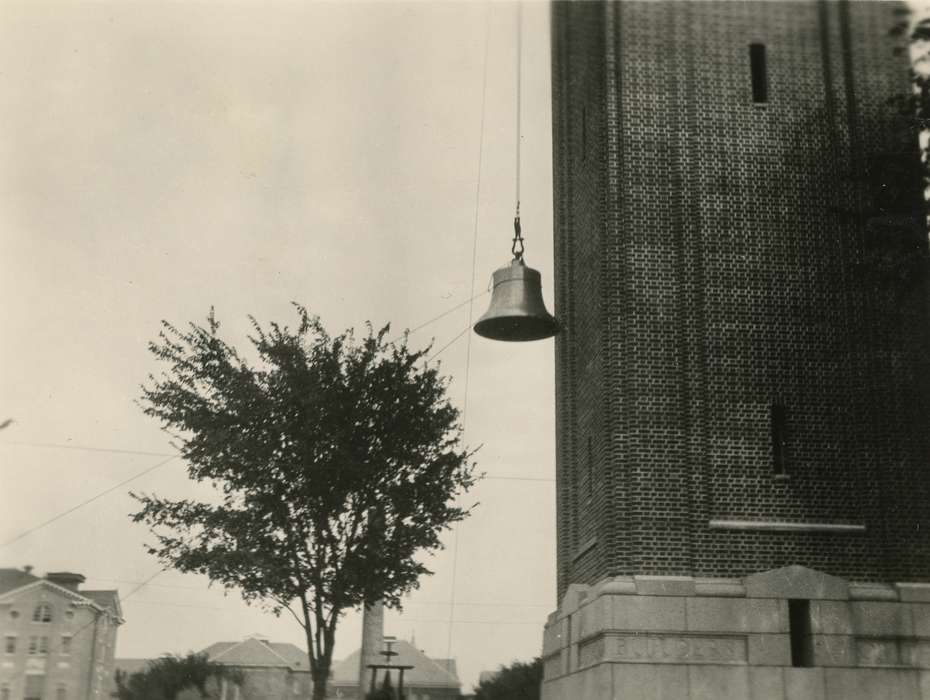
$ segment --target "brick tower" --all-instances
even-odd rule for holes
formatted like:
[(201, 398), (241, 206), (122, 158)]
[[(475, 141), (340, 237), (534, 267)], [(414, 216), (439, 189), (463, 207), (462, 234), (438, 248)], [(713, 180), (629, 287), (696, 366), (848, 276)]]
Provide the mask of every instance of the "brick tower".
[(790, 2), (623, 2), (556, 3), (552, 11), (556, 313), (566, 328), (556, 342), (559, 609), (546, 625), (544, 698), (930, 698), (930, 393), (927, 258), (916, 147), (887, 101), (908, 90), (907, 64), (888, 38), (898, 3), (813, 0)]

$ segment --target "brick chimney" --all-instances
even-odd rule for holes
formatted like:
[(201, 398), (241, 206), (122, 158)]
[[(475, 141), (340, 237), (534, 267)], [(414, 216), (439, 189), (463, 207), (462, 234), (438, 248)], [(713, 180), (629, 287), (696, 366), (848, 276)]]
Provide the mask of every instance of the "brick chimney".
[(79, 587), (86, 579), (82, 574), (70, 572), (49, 572), (46, 576), (47, 580), (61, 587), (77, 592)]

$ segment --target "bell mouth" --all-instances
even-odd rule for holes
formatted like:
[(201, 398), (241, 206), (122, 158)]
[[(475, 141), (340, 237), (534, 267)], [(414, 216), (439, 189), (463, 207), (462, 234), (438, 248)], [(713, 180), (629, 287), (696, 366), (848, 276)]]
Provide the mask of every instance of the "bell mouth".
[(514, 315), (512, 316), (498, 316), (491, 318), (479, 320), (474, 326), (474, 331), (479, 335), (488, 339), (515, 342), (532, 341), (544, 339), (554, 336), (559, 332), (558, 323), (554, 317), (545, 318), (534, 316)]

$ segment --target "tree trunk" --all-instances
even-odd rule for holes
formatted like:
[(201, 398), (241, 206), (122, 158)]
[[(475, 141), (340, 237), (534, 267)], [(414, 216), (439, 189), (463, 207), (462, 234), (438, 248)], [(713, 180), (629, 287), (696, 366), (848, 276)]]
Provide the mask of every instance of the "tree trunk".
[(330, 665), (328, 661), (324, 659), (319, 659), (317, 663), (317, 668), (313, 675), (313, 687), (312, 700), (324, 700), (326, 696), (327, 687)]

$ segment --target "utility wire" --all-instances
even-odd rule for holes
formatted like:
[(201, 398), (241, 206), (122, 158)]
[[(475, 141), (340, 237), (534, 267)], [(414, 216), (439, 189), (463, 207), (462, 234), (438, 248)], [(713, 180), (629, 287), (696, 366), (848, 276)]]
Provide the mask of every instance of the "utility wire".
[(474, 285), (472, 285), (472, 296), (464, 301), (434, 317), (409, 330), (393, 339), (391, 342), (396, 342), (413, 333), (439, 320), (468, 304), (472, 304), (476, 299), (489, 293), (490, 290), (486, 290), (474, 295)]
[[(134, 584), (148, 585), (152, 587), (205, 592), (209, 590), (204, 587), (178, 585), (174, 584), (151, 584), (150, 580), (141, 581), (101, 577), (91, 577), (88, 581), (95, 581), (111, 583)], [(459, 601), (455, 605), (473, 607), (500, 607), (551, 608), (551, 604), (531, 604), (515, 602), (501, 602), (497, 601), (485, 602), (467, 602)], [(444, 606), (450, 605), (450, 601), (410, 601), (404, 602), (403, 607)], [(136, 601), (147, 603), (151, 601)], [(166, 605), (171, 603), (165, 602)]]
[[(552, 609), (552, 605), (537, 604), (501, 603), (478, 603), (456, 602), (456, 607), (521, 608), (546, 609)], [(176, 607), (185, 607), (202, 609), (221, 610), (231, 611), (233, 607), (229, 606), (206, 605), (194, 603), (178, 603), (166, 601), (136, 600), (134, 604), (157, 605)], [(444, 602), (428, 603), (404, 603), (404, 611), (409, 607), (444, 606), (449, 605), (449, 601)], [(142, 585), (151, 585), (144, 581)], [(404, 620), (409, 619), (403, 616)], [(121, 602), (125, 600), (124, 597)]]
[(43, 448), (67, 449), (83, 451), (137, 455), (146, 456), (169, 457), (179, 456), (177, 454), (113, 448), (79, 445), (74, 445), (63, 443), (54, 443), (36, 442), (1, 440), (0, 445), (10, 445)]
[[(118, 600), (121, 604), (141, 590), (144, 587), (157, 577), (166, 571), (166, 568), (160, 569), (154, 574), (146, 579), (134, 588), (125, 596)], [(86, 629), (97, 622), (97, 616), (95, 615), (94, 619), (77, 630), (72, 635), (72, 637), (76, 637)]]
[[(471, 324), (468, 325), (451, 340), (439, 350), (428, 358), (426, 362), (432, 361), (468, 332), (471, 328)], [(463, 430), (464, 428), (464, 420), (463, 422)]]
[[(502, 621), (497, 619), (493, 620), (454, 619), (453, 623), (458, 624), (509, 625), (530, 625), (539, 627), (542, 623), (538, 621)], [(202, 609), (222, 611), (229, 611), (229, 608), (191, 604), (179, 603), (173, 603), (162, 601), (150, 601), (138, 600), (133, 604), (173, 607)], [(405, 617), (401, 618), (403, 622), (417, 622), (443, 624), (449, 624), (449, 619), (431, 618), (412, 618)], [(537, 606), (540, 607), (550, 608), (553, 606)]]
[[(482, 94), (479, 127), (479, 140), (474, 207), (472, 268), (471, 273), (471, 294), (474, 299), (480, 207), (481, 183), (485, 129), (490, 23), (490, 4), (485, 7), (485, 33), (482, 76)], [(446, 657), (451, 665), (453, 638), (458, 550), (458, 542), (460, 523), (453, 526), (451, 590), (450, 594)], [(462, 430), (466, 431), (470, 370), (471, 333), (469, 333), (466, 351)], [(463, 332), (468, 333), (472, 329), (473, 315), (473, 305), (469, 303), (468, 324)], [(457, 340), (461, 334), (449, 342), (449, 346)]]
[(0, 547), (6, 547), (16, 542), (30, 534), (62, 518), (133, 481), (142, 477), (158, 469), (178, 457), (180, 455), (174, 455), (118, 483), (91, 497), (39, 524), (23, 532), (6, 542), (0, 543)]
[[(0, 444), (16, 444), (20, 446), (26, 446), (48, 448), (57, 448), (117, 453), (138, 454), (153, 456), (172, 457), (181, 457), (179, 453), (173, 454), (153, 452), (146, 452), (91, 446), (75, 446), (57, 443), (29, 443), (25, 442), (11, 443), (7, 441), (0, 441)], [(494, 480), (513, 481), (524, 481), (555, 482), (554, 478), (546, 477), (503, 476), (484, 475), (482, 481)], [(459, 338), (464, 335), (464, 330), (433, 356), (434, 357), (447, 348)]]
[[(5, 444), (15, 444), (19, 446), (25, 446), (47, 448), (56, 448), (118, 453), (137, 454), (141, 454), (150, 456), (173, 457), (177, 457), (182, 456), (178, 453), (174, 454), (154, 452), (145, 452), (111, 448), (92, 446), (79, 446), (56, 443), (34, 443), (24, 442), (12, 443), (9, 441), (0, 441), (0, 445)], [(555, 478), (537, 477), (509, 476), (490, 476), (486, 475), (482, 477), (482, 481), (493, 480), (533, 481), (546, 482), (555, 482)], [(453, 341), (464, 335), (464, 333), (460, 333)]]

